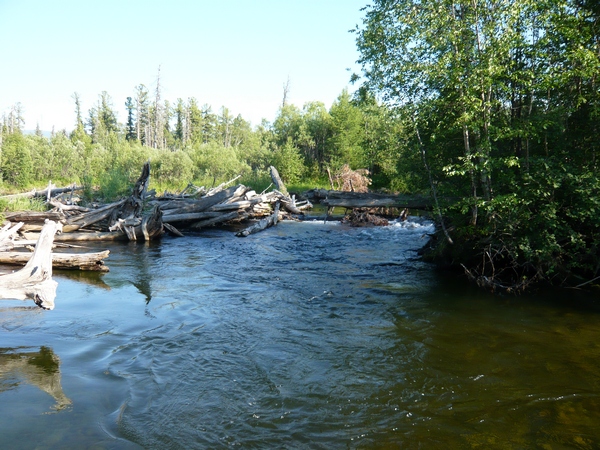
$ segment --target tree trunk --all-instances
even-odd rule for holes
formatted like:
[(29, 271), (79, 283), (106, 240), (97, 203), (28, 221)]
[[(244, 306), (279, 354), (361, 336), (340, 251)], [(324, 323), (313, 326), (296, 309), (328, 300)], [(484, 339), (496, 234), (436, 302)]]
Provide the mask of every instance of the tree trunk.
[(256, 233), (277, 224), (278, 220), (280, 205), (279, 200), (276, 204), (274, 211), (272, 215), (263, 219), (249, 227), (235, 234), (240, 237), (247, 237), (248, 235)]
[[(52, 255), (52, 267), (56, 269), (71, 269), (87, 271), (95, 271), (108, 272), (109, 268), (104, 264), (103, 260), (109, 256), (110, 251), (107, 250), (99, 252), (77, 253), (60, 253), (54, 252)], [(14, 252), (0, 252), (0, 264), (4, 264), (25, 265), (31, 256), (31, 253), (16, 251)]]
[(0, 299), (15, 299), (22, 300), (31, 299), (41, 308), (50, 310), (54, 309), (54, 302), (56, 295), (57, 282), (52, 279), (52, 247), (55, 234), (61, 229), (61, 225), (52, 221), (47, 221), (39, 237), (33, 256), (29, 260), (23, 269), (13, 273), (0, 276)]

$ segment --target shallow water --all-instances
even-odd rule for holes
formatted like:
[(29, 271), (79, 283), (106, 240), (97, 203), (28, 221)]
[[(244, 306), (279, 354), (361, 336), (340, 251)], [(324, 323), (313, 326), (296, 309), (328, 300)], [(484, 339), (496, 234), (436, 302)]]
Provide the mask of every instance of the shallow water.
[(353, 228), (322, 222), (287, 222), (246, 238), (236, 238), (230, 230), (214, 230), (153, 243), (110, 244), (109, 274), (54, 274), (59, 283), (55, 311), (41, 311), (30, 303), (3, 301), (0, 307), (0, 448), (91, 448), (129, 449), (230, 448), (598, 448), (600, 441), (600, 315), (593, 303), (563, 297), (492, 297), (466, 287), (463, 280), (447, 279), (417, 258), (431, 225), (413, 221), (382, 228)]

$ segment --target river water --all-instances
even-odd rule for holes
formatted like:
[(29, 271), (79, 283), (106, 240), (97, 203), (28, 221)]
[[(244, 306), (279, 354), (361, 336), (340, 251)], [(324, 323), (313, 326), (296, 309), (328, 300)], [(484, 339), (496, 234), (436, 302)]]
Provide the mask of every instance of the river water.
[(53, 449), (155, 449), (274, 448), (283, 449), (590, 448), (600, 448), (600, 310), (591, 302), (573, 296), (494, 297), (467, 287), (464, 280), (445, 276), (419, 260), (417, 252), (433, 229), (430, 224), (415, 219), (381, 228), (351, 228), (334, 221), (285, 222), (248, 238), (236, 238), (231, 230), (215, 229), (180, 238), (165, 237), (161, 242), (110, 244), (109, 273), (103, 275), (57, 272), (56, 309), (46, 312), (28, 303), (7, 300), (0, 303), (0, 448)]

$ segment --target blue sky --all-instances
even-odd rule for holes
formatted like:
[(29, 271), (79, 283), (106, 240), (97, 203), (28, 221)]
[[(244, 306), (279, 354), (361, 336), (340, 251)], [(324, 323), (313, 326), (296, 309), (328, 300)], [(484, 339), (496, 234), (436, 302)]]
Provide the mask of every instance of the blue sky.
[(124, 105), (127, 96), (134, 96), (136, 85), (143, 84), (154, 91), (159, 67), (163, 98), (173, 102), (195, 96), (200, 105), (209, 104), (216, 113), (223, 105), (256, 125), (264, 118), (273, 122), (282, 99), (284, 83), (290, 78), (289, 102), (301, 107), (306, 101), (322, 101), (328, 108), (345, 87), (353, 89), (349, 82), (351, 73), (358, 71), (355, 35), (347, 31), (361, 23), (363, 13), (359, 11), (369, 0), (173, 0), (167, 1), (111, 0), (0, 0), (0, 61), (0, 115), (17, 102), (21, 103), (26, 121), (25, 129), (34, 129), (38, 123), (42, 130), (73, 130), (75, 121), (73, 93), (79, 92), (84, 114), (96, 103), (101, 92), (108, 91), (121, 122), (126, 120)]

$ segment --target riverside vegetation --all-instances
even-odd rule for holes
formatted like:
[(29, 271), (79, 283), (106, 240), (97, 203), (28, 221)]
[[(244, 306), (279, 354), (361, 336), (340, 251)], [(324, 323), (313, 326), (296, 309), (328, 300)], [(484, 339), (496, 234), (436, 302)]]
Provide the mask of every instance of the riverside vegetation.
[(217, 112), (193, 99), (163, 100), (159, 75), (153, 91), (140, 84), (124, 102), (125, 122), (121, 124), (109, 93), (103, 92), (84, 118), (78, 93), (73, 94), (75, 114), (74, 129), (55, 131), (47, 138), (39, 129), (33, 134), (24, 133), (21, 104), (12, 105), (2, 119), (0, 170), (4, 191), (21, 189), (53, 181), (85, 184), (88, 201), (101, 194), (107, 198), (124, 196), (145, 160), (152, 159), (154, 189), (184, 189), (188, 183), (212, 185), (242, 173), (241, 182), (258, 190), (269, 185), (268, 166), (276, 166), (286, 184), (298, 187), (330, 186), (328, 173), (336, 173), (345, 167), (369, 170), (373, 189), (432, 196), (440, 231), (425, 254), (436, 263), (459, 268), (480, 285), (493, 290), (517, 292), (544, 284), (582, 288), (596, 288), (600, 270), (600, 182), (598, 178), (600, 91), (600, 6), (589, 0), (516, 0), (509, 2), (445, 1), (373, 0), (356, 32), (362, 72), (351, 77), (359, 87), (352, 95), (345, 89), (328, 110), (321, 102), (309, 102), (300, 108), (286, 101), (289, 86), (285, 85), (282, 104), (272, 124), (266, 120), (254, 127), (240, 116), (234, 117), (225, 106)]

